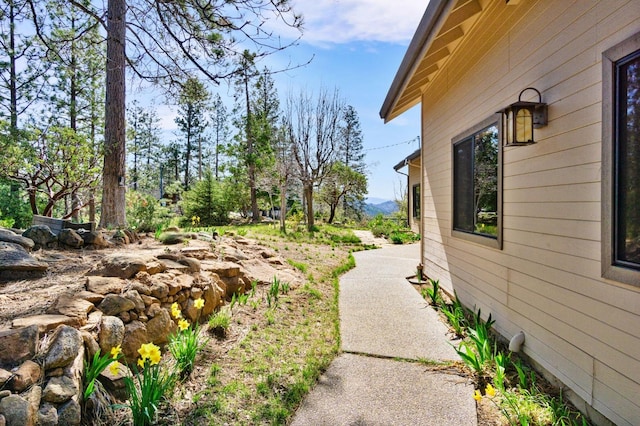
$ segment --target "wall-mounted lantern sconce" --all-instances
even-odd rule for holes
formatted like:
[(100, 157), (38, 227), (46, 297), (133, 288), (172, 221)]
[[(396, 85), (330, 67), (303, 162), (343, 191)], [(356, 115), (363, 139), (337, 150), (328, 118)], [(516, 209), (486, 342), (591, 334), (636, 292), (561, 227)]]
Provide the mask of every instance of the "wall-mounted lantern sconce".
[(125, 177), (123, 176), (118, 176), (118, 186), (120, 187), (124, 187), (125, 185)]
[[(505, 146), (519, 146), (528, 145), (536, 143), (534, 136), (534, 128), (539, 128), (547, 125), (547, 104), (541, 102), (541, 95), (539, 91), (531, 86), (521, 91), (517, 102), (498, 112), (504, 114), (504, 129), (503, 134), (506, 142)], [(529, 102), (521, 100), (522, 94), (528, 90), (534, 90), (538, 95), (538, 102)]]

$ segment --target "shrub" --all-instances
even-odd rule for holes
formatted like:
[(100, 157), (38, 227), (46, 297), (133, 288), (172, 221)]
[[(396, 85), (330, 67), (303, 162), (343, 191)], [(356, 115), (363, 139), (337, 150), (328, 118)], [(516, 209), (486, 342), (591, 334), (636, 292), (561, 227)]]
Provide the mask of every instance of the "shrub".
[(181, 205), (183, 210), (184, 216), (183, 221), (185, 225), (191, 225), (193, 217), (198, 217), (200, 226), (206, 226), (223, 225), (229, 223), (229, 213), (236, 208), (236, 188), (230, 182), (222, 181), (216, 181), (211, 171), (207, 171), (201, 181), (197, 182), (193, 188), (183, 194), (184, 198)]
[(163, 206), (160, 200), (158, 200), (152, 195), (134, 191), (127, 191), (126, 197), (127, 221), (134, 229), (140, 232), (152, 232), (161, 227), (169, 222), (172, 216), (169, 208)]

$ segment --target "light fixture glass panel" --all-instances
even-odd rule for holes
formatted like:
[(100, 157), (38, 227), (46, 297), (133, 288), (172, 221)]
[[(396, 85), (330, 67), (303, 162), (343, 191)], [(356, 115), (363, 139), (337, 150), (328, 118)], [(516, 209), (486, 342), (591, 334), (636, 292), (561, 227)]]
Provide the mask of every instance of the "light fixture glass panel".
[(517, 111), (515, 120), (516, 132), (516, 142), (524, 143), (533, 141), (533, 118), (531, 112), (526, 108), (522, 108)]

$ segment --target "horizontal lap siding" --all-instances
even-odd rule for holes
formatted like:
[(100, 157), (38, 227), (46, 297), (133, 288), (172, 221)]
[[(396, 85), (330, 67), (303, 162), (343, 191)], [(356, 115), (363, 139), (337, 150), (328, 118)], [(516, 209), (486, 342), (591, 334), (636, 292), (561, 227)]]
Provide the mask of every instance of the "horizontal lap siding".
[[(497, 319), (496, 330), (509, 337), (523, 329), (527, 336), (525, 352), (587, 402), (617, 424), (640, 424), (640, 317), (640, 289), (601, 280), (601, 123), (602, 117), (601, 52), (640, 31), (640, 1), (563, 1), (539, 0), (506, 7), (502, 1), (490, 1), (484, 12), (496, 22), (480, 19), (472, 30), (473, 36), (467, 38), (423, 96), (424, 259), (426, 273), (451, 292), (455, 290), (464, 304), (481, 308), (485, 317), (490, 313)], [(503, 250), (496, 250), (451, 236), (451, 140), (518, 98), (521, 89), (531, 86), (538, 88), (549, 105), (549, 126), (536, 130), (537, 145), (507, 148), (503, 152)], [(511, 24), (516, 20), (521, 30)]]

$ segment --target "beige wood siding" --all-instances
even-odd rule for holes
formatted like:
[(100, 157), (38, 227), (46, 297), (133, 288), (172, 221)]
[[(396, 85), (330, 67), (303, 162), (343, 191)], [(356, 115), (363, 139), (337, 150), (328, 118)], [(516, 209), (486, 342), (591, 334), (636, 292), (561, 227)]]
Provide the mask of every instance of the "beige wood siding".
[[(422, 203), (425, 274), (436, 279), (450, 292), (456, 291), (465, 306), (481, 308), (484, 315), (493, 314), (497, 330), (508, 338), (523, 329), (526, 333), (525, 352), (588, 403), (617, 425), (640, 425), (640, 288), (601, 279), (601, 197), (602, 52), (640, 31), (640, 0), (521, 1), (514, 7), (501, 0), (482, 1), (484, 10), (452, 57), (423, 94), (423, 174)], [(503, 246), (502, 251), (452, 237), (451, 227), (452, 183), (451, 139), (518, 99), (521, 89), (535, 86), (549, 105), (549, 126), (536, 131), (538, 144), (503, 149)]]

